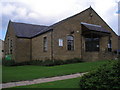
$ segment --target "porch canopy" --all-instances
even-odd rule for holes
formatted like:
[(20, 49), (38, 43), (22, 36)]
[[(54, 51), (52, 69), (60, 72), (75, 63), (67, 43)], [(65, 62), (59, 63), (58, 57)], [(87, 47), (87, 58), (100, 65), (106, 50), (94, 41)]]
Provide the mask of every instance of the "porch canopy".
[(101, 26), (100, 25), (90, 24), (82, 22), (81, 21), (82, 29), (82, 35), (87, 36), (91, 36), (92, 35), (94, 37), (109, 36), (112, 34), (110, 33), (112, 32), (108, 31)]

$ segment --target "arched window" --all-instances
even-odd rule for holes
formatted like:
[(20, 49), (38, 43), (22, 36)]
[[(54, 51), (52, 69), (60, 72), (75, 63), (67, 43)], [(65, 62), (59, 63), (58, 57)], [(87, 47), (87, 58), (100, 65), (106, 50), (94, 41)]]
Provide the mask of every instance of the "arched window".
[(68, 35), (70, 36), (67, 36), (67, 50), (71, 51), (74, 50), (74, 37), (72, 35)]

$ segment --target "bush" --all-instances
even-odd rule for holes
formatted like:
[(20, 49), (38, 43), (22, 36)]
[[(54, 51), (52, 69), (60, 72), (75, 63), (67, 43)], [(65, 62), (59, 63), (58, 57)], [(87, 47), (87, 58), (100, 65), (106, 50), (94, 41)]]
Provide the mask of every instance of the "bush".
[(28, 63), (31, 65), (41, 65), (42, 61), (43, 60), (33, 60)]
[(105, 88), (111, 89), (114, 88), (120, 88), (120, 61), (118, 60), (116, 61), (110, 61), (109, 64), (106, 64), (100, 67), (94, 71), (91, 72), (87, 74), (82, 77), (81, 76), (80, 83), (80, 88), (83, 89), (87, 88), (91, 89), (96, 88), (94, 89)]
[(66, 64), (75, 63), (82, 62), (81, 59), (77, 58), (73, 58), (75, 59), (63, 60), (43, 60), (45, 61), (41, 60), (33, 60), (29, 62), (31, 66), (32, 65), (36, 65), (47, 66), (53, 66)]
[(2, 65), (8, 66), (12, 66), (15, 65), (15, 61), (13, 60), (2, 60)]
[(74, 59), (65, 60), (64, 63), (67, 64), (73, 63), (84, 62), (80, 59), (78, 58), (72, 58)]
[(28, 61), (17, 63), (16, 61), (16, 64), (14, 60), (8, 60), (10, 61), (5, 60), (5, 64), (2, 65), (6, 65), (13, 66), (28, 65), (35, 65), (46, 66), (50, 66), (61, 65), (66, 64), (75, 63), (82, 62), (81, 59), (77, 58), (73, 58), (75, 59), (63, 60), (36, 60)]
[(21, 62), (17, 63), (17, 62), (13, 65), (11, 66), (19, 66), (26, 65), (30, 65), (29, 61), (24, 61), (26, 62)]

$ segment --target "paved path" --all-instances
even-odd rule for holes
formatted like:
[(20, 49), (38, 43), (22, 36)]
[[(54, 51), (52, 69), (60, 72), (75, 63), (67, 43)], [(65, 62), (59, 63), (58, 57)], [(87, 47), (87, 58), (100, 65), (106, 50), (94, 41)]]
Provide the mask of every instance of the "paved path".
[(83, 75), (84, 74), (86, 73), (77, 73), (75, 74), (67, 75), (63, 76), (59, 76), (47, 78), (43, 78), (31, 80), (25, 81), (14, 82), (4, 83), (2, 84), (2, 88), (6, 88), (18, 86), (28, 85), (42, 83), (54, 81), (67, 79), (79, 77)]

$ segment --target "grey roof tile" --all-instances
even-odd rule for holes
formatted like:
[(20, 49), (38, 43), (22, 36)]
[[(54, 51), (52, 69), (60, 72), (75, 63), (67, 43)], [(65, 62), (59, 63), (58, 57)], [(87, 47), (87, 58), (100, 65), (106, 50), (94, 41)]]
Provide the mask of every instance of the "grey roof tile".
[(80, 23), (83, 25), (88, 29), (94, 31), (102, 32), (106, 33), (110, 33), (111, 32), (105, 29), (101, 26), (100, 25), (90, 24), (82, 22)]
[(14, 28), (16, 36), (19, 37), (27, 38), (31, 38), (38, 34), (40, 34), (49, 30), (48, 28), (47, 30), (48, 26), (36, 25), (31, 24), (19, 23), (15, 22), (11, 22)]

